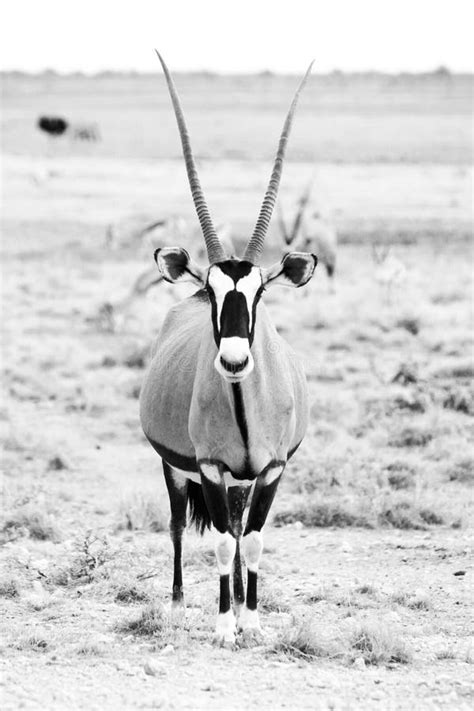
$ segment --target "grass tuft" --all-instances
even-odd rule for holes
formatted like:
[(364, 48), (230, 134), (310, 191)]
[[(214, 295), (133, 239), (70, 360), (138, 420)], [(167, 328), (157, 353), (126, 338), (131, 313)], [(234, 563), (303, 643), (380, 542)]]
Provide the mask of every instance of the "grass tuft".
[(7, 598), (14, 598), (19, 597), (20, 591), (19, 585), (17, 580), (11, 576), (0, 581), (0, 597)]
[(155, 496), (150, 493), (136, 493), (123, 500), (120, 507), (120, 521), (118, 527), (119, 530), (144, 530), (154, 532), (159, 532), (168, 530), (168, 516), (164, 512)]
[(429, 430), (420, 426), (412, 425), (403, 427), (399, 430), (394, 432), (389, 438), (388, 443), (389, 446), (398, 448), (407, 447), (425, 447), (433, 438), (433, 433)]
[(27, 504), (15, 510), (8, 512), (5, 517), (0, 532), (0, 537), (5, 541), (11, 541), (26, 536), (36, 540), (58, 542), (60, 539), (60, 533), (54, 517), (50, 514), (46, 513), (43, 509), (31, 504)]
[(462, 483), (470, 483), (474, 482), (474, 457), (465, 457), (459, 460), (458, 460), (447, 470), (447, 474), (450, 481), (456, 481)]
[(124, 585), (119, 588), (115, 596), (115, 601), (124, 604), (130, 604), (141, 603), (150, 601), (150, 597), (148, 593), (143, 590), (141, 590), (132, 584), (133, 585)]
[(133, 617), (119, 626), (118, 631), (124, 633), (131, 633), (137, 636), (145, 636), (162, 637), (169, 629), (169, 622), (165, 610), (161, 604), (154, 603), (150, 603), (142, 609), (139, 615)]
[(369, 621), (365, 621), (358, 624), (351, 634), (349, 638), (350, 645), (352, 650), (358, 650), (367, 665), (374, 665), (406, 664), (412, 659), (405, 645), (391, 629), (386, 625)]
[(398, 632), (383, 622), (367, 620), (356, 622), (348, 619), (339, 629), (333, 629), (324, 621), (307, 615), (299, 620), (295, 620), (281, 633), (272, 650), (311, 661), (318, 658), (337, 659), (346, 664), (352, 663), (355, 659), (362, 658), (367, 665), (382, 665), (405, 664), (411, 660), (411, 656), (405, 644), (399, 637)]

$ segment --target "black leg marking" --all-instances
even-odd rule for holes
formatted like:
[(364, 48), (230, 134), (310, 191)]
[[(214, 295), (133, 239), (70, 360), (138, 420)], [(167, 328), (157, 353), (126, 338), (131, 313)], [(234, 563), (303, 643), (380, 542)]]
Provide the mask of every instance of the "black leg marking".
[(201, 481), (205, 502), (215, 528), (221, 533), (230, 532), (230, 517), (227, 493), (223, 477), (224, 471), (224, 466), (220, 463), (214, 463), (200, 462)]
[(265, 523), (269, 511), (275, 495), (281, 477), (281, 473), (269, 484), (265, 484), (263, 479), (257, 478), (254, 491), (252, 498), (244, 536), (253, 531), (260, 531)]
[(240, 551), (240, 540), (242, 533), (242, 519), (246, 503), (249, 495), (250, 487), (243, 487), (235, 486), (228, 489), (228, 496), (231, 526), (233, 534), (236, 539), (236, 551), (233, 566), (233, 587), (234, 603), (238, 605), (243, 605), (245, 598)]
[[(264, 525), (276, 492), (285, 464), (275, 462), (266, 472), (257, 478), (244, 534), (244, 550), (247, 566), (247, 581), (246, 604), (241, 623), (244, 632), (250, 630), (260, 630), (257, 611), (258, 564), (262, 549), (262, 541), (261, 530)], [(272, 475), (276, 476), (272, 480)]]
[(230, 609), (230, 575), (220, 575), (220, 587), (219, 610), (220, 614), (228, 612)]
[(201, 481), (205, 502), (213, 524), (217, 531), (215, 550), (220, 579), (219, 613), (216, 626), (216, 641), (220, 644), (233, 644), (235, 640), (235, 619), (231, 609), (230, 586), (230, 579), (236, 547), (236, 542), (231, 527), (228, 498), (224, 478), (224, 467), (221, 462), (200, 461), (199, 465), (201, 474)]
[(182, 488), (176, 485), (176, 481), (173, 475), (173, 470), (167, 462), (163, 460), (163, 469), (170, 500), (171, 515), (170, 524), (170, 534), (174, 549), (174, 572), (173, 577), (172, 600), (175, 603), (182, 603), (183, 599), (182, 558), (182, 538), (186, 523), (187, 487), (187, 481)]
[(247, 590), (246, 605), (249, 610), (257, 610), (257, 583), (258, 575), (256, 571), (248, 570), (247, 579)]

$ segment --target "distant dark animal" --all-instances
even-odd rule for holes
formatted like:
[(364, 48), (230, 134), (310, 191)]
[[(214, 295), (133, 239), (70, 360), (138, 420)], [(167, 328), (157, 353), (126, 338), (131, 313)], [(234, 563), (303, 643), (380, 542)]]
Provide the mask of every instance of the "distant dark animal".
[(96, 142), (100, 140), (100, 133), (97, 124), (72, 124), (72, 136), (74, 140), (84, 141), (91, 142)]
[(40, 116), (37, 122), (38, 129), (46, 133), (51, 136), (61, 136), (68, 130), (69, 124), (66, 120), (61, 117), (53, 116)]

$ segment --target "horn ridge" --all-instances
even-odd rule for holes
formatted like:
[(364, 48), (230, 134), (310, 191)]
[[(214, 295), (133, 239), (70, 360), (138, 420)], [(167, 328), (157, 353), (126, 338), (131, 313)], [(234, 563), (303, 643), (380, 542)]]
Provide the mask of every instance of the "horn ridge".
[(282, 172), (285, 153), (287, 144), (291, 129), (293, 118), (300, 94), (304, 87), (310, 74), (314, 61), (309, 66), (294, 96), (284, 123), (280, 138), (271, 176), (260, 211), (254, 231), (245, 251), (244, 258), (255, 264), (257, 263), (263, 250), (265, 238), (272, 215), (276, 200)]
[(155, 51), (163, 69), (172, 103), (179, 131), (188, 179), (193, 200), (205, 241), (210, 264), (224, 260), (226, 256), (213, 224), (200, 182), (190, 143), (190, 139), (176, 87), (166, 64), (159, 52), (155, 48)]

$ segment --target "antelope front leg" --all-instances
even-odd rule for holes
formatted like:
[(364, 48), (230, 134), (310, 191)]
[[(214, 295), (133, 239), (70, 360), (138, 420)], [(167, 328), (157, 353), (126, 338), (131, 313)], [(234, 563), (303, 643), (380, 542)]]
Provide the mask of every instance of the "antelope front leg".
[(224, 470), (220, 463), (200, 462), (201, 480), (204, 498), (213, 524), (216, 530), (215, 551), (220, 580), (219, 610), (217, 620), (214, 640), (216, 644), (232, 646), (235, 642), (235, 635), (236, 627), (234, 614), (231, 607), (230, 584), (230, 576), (236, 549), (236, 541), (231, 531), (228, 499), (223, 476)]
[(267, 468), (266, 472), (258, 477), (252, 498), (246, 526), (243, 538), (243, 551), (247, 569), (247, 587), (245, 605), (242, 609), (237, 623), (244, 633), (260, 635), (262, 633), (257, 608), (257, 590), (258, 568), (263, 546), (263, 540), (261, 530), (265, 522), (276, 492), (284, 467), (284, 463), (279, 462), (273, 464)]

